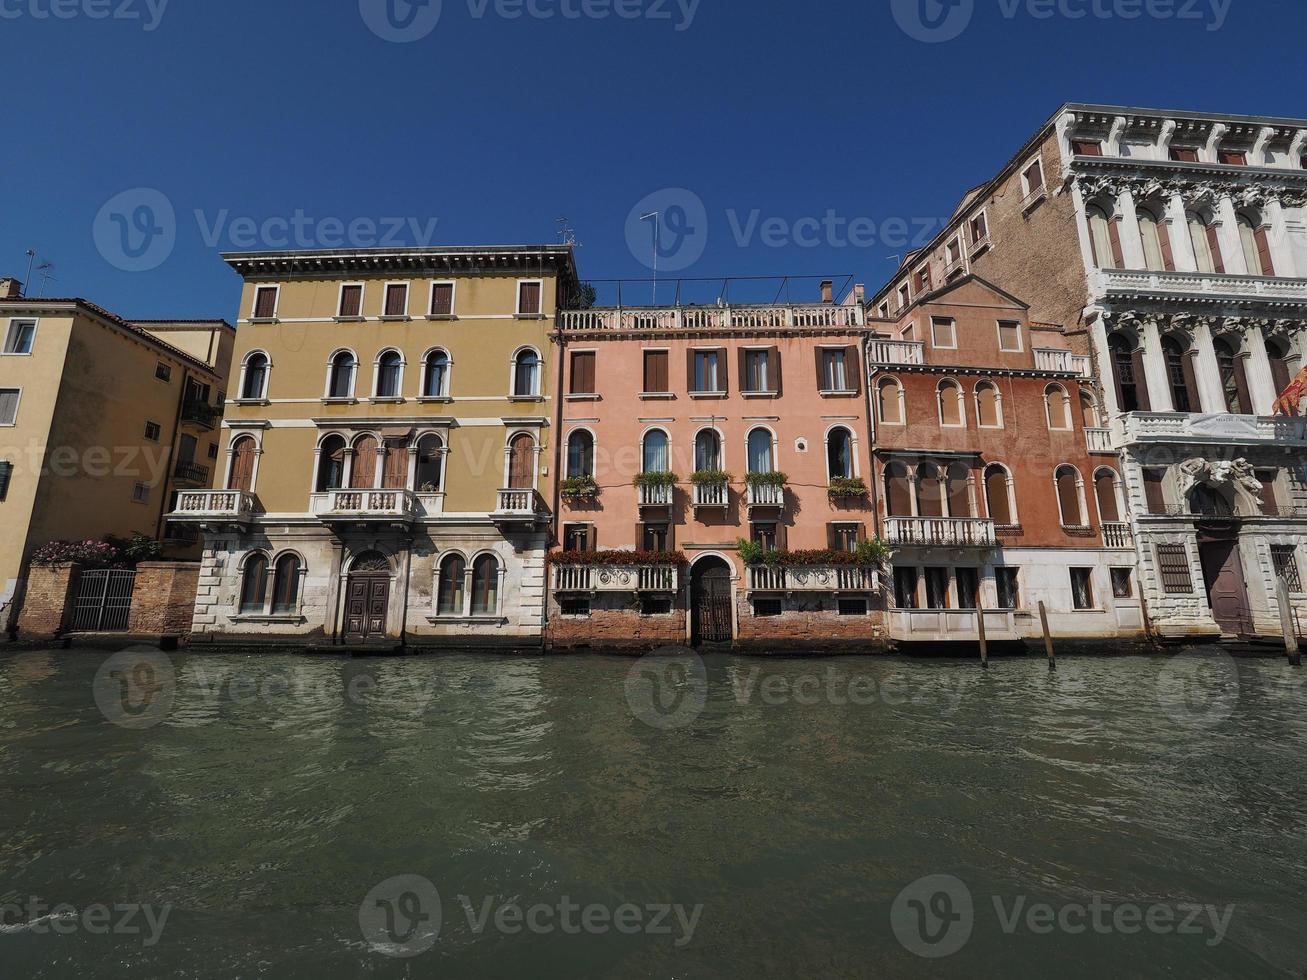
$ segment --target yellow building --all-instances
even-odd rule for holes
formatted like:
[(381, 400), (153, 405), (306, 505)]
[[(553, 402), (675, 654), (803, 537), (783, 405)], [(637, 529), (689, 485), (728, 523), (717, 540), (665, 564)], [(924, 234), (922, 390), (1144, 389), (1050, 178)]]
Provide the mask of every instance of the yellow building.
[(550, 432), (555, 379), (547, 339), (558, 304), (577, 287), (573, 255), (567, 246), (492, 247), (232, 254), (224, 258), (244, 279), (232, 395), (224, 423), (220, 476), (214, 492), (184, 494), (174, 519), (205, 529), (205, 553), (192, 638), (293, 640), (352, 644), (397, 641), (494, 646), (538, 642), (542, 629), (552, 458)]
[(51, 541), (129, 537), (136, 533), (166, 540), (168, 557), (198, 559), (201, 551), (193, 529), (171, 527), (163, 520), (181, 489), (210, 486), (215, 472), (222, 401), (236, 332), (227, 322), (129, 322), (83, 299), (24, 298), (18, 281), (0, 278), (0, 624), (12, 629), (22, 598), (26, 567), (32, 550)]

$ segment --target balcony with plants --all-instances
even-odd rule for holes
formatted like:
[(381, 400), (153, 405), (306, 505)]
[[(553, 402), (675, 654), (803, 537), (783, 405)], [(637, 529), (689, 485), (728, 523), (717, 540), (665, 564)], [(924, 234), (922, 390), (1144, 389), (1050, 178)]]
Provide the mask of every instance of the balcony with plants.
[(748, 571), (748, 587), (753, 592), (815, 592), (826, 593), (875, 591), (878, 587), (878, 575), (891, 554), (891, 547), (884, 541), (878, 538), (858, 542), (854, 551), (819, 550), (799, 551), (770, 550), (755, 542), (744, 540), (738, 542), (739, 554)]
[(697, 471), (690, 477), (693, 488), (693, 505), (696, 510), (709, 509), (727, 509), (729, 505), (731, 475), (724, 471), (714, 469)]
[(746, 475), (747, 493), (747, 502), (750, 509), (761, 508), (783, 508), (785, 504), (785, 495), (789, 480), (787, 474), (777, 471), (753, 472)]
[(676, 593), (680, 587), (681, 571), (686, 564), (686, 557), (679, 552), (595, 551), (591, 552), (573, 551), (552, 554), (549, 559), (552, 590), (561, 593)]
[(675, 488), (680, 479), (676, 473), (668, 471), (650, 471), (638, 474), (634, 481), (639, 493), (639, 507), (644, 508), (668, 508), (672, 506)]

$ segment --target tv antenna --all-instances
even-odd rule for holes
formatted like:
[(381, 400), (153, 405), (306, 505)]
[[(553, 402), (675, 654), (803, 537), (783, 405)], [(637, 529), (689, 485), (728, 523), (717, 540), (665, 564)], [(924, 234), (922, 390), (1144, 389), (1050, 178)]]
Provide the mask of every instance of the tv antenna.
[(53, 275), (54, 263), (49, 261), (41, 263), (37, 268), (37, 272), (41, 274), (42, 281), (38, 298), (43, 297), (46, 288), (49, 281), (53, 280), (58, 281)]
[(653, 286), (652, 305), (657, 307), (656, 296), (658, 277), (658, 256), (660, 241), (660, 220), (661, 212), (655, 211), (641, 216), (640, 221), (654, 219), (654, 225), (653, 262), (652, 266), (653, 272)]
[(561, 242), (564, 246), (574, 247), (578, 247), (575, 231), (571, 226), (568, 217), (562, 216), (556, 219), (556, 223), (559, 227), (559, 234)]
[(26, 277), (24, 283), (24, 289), (31, 280), (32, 267), (36, 257), (36, 252), (32, 249), (28, 248), (25, 253), (28, 259), (28, 265)]

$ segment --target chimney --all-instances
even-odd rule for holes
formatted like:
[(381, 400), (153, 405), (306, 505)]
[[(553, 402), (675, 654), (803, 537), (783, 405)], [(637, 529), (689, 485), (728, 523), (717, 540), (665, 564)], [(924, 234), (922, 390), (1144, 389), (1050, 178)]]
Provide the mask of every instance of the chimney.
[(833, 304), (833, 286), (834, 284), (832, 280), (823, 280), (821, 283), (821, 302), (824, 304)]
[(21, 297), (23, 283), (13, 278), (0, 278), (0, 299), (16, 299)]
[(865, 301), (865, 284), (855, 284), (854, 289), (855, 301), (857, 305), (863, 305)]

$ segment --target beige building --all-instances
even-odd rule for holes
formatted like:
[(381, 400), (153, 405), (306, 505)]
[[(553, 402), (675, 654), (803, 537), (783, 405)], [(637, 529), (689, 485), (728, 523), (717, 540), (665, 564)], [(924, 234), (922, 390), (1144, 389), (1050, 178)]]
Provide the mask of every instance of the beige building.
[(232, 254), (225, 259), (244, 278), (232, 393), (224, 424), (217, 492), (183, 494), (175, 520), (204, 529), (205, 549), (193, 638), (356, 644), (400, 641), (500, 647), (539, 643), (545, 600), (544, 568), (553, 480), (555, 359), (549, 355), (549, 334), (560, 299), (577, 288), (572, 250), (564, 246), (494, 247)]
[(213, 477), (227, 369), (236, 331), (225, 321), (183, 322), (129, 322), (83, 299), (35, 299), (22, 296), (20, 282), (0, 279), (0, 624), (11, 629), (21, 603), (28, 559), (35, 548), (52, 541), (141, 535), (166, 541), (168, 557), (199, 559), (198, 539), (186, 529), (174, 529), (163, 520), (180, 489), (208, 487)]

